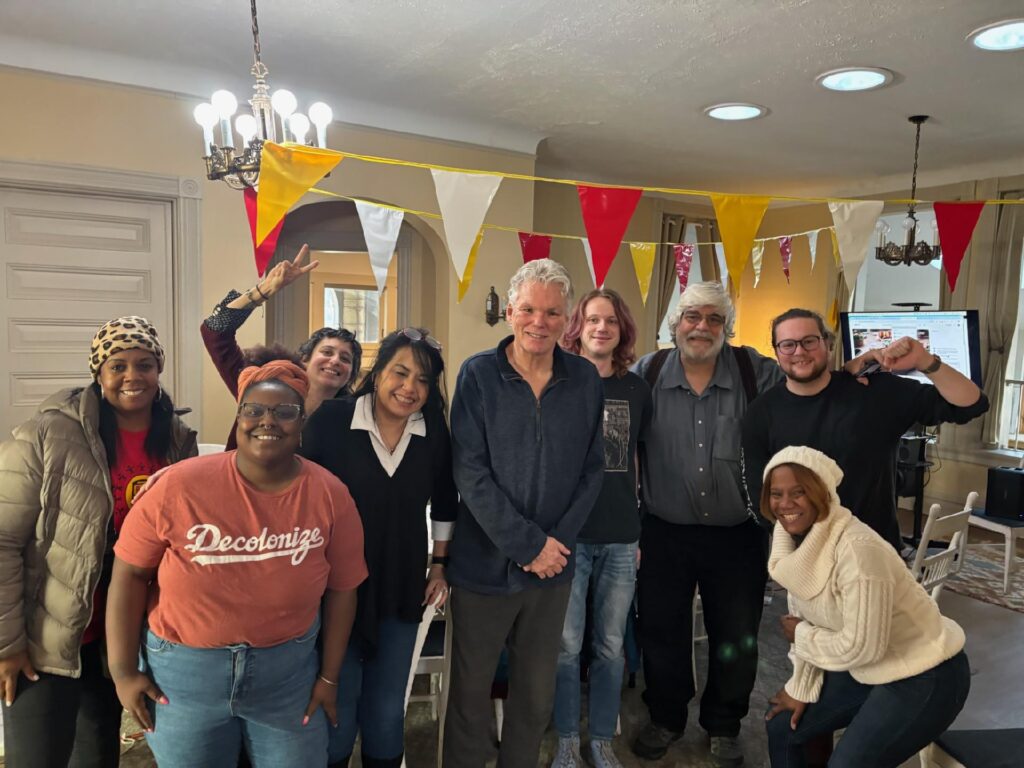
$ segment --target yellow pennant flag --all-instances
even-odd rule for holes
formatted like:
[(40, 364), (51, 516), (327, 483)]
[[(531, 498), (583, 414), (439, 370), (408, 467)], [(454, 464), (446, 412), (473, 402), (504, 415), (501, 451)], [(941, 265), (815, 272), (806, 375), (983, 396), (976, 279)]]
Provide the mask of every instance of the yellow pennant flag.
[(827, 320), (829, 327), (834, 330), (839, 328), (839, 305), (838, 300), (834, 299), (830, 307)]
[(770, 197), (756, 196), (711, 194), (719, 230), (721, 234), (729, 276), (734, 286), (738, 287), (747, 262), (750, 257), (755, 237), (770, 201)]
[(651, 277), (654, 265), (656, 245), (652, 243), (631, 242), (629, 245), (643, 303), (645, 306), (648, 297)]
[(475, 264), (485, 231), (481, 228), (478, 233), (469, 254), (462, 280), (459, 281), (457, 303), (461, 303), (472, 281)]
[(340, 152), (294, 144), (280, 144), (265, 142), (262, 148), (260, 166), (259, 190), (257, 202), (256, 246), (260, 244), (282, 219), (290, 208), (312, 187), (340, 163), (344, 156)]
[(842, 265), (840, 253), (840, 249), (836, 230), (834, 227), (829, 229), (832, 245), (835, 266), (839, 267)]

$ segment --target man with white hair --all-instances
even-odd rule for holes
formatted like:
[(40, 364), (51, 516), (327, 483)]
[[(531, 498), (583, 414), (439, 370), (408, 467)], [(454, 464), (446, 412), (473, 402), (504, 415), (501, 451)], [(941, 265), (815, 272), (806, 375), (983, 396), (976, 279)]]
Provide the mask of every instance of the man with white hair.
[(542, 735), (551, 717), (560, 637), (571, 586), (576, 536), (594, 507), (603, 479), (604, 462), (602, 437), (603, 383), (592, 363), (557, 347), (566, 325), (573, 287), (566, 271), (560, 264), (545, 258), (524, 264), (511, 279), (506, 316), (513, 332), (495, 347), (468, 358), (461, 368), (451, 412), (454, 472), (461, 499), (457, 519), (458, 536), (451, 541), (448, 580), (453, 586), (453, 657), (443, 754), (445, 768), (478, 768), (487, 762), (490, 739), (490, 690), (500, 654), (507, 643), (509, 655), (509, 691), (498, 759), (501, 768), (536, 768)]
[(717, 766), (741, 765), (744, 757), (738, 741), (741, 720), (747, 713), (757, 670), (757, 637), (767, 576), (767, 535), (752, 516), (743, 489), (740, 461), (741, 420), (751, 399), (784, 378), (776, 363), (749, 347), (734, 347), (725, 343), (733, 334), (735, 308), (727, 292), (716, 281), (689, 285), (668, 320), (676, 348), (643, 356), (633, 368), (652, 386), (654, 416), (645, 434), (641, 463), (641, 501), (644, 514), (640, 544), (642, 559), (638, 579), (639, 632), (650, 721), (633, 743), (633, 752), (647, 759), (660, 759), (685, 730), (688, 703), (696, 691), (691, 671), (693, 599), (699, 588), (709, 643), (709, 673), (701, 702), (699, 723), (710, 735), (710, 752)]

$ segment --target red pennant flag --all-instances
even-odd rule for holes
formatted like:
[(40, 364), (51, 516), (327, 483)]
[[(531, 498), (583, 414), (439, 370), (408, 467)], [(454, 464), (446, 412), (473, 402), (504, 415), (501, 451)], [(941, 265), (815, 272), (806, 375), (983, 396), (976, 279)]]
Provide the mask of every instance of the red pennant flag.
[(627, 227), (642, 193), (641, 189), (595, 187), (581, 185), (577, 186), (583, 219), (592, 251), (592, 263), (596, 286), (602, 286), (621, 243)]
[(942, 262), (945, 269), (950, 290), (954, 291), (966, 248), (969, 243), (984, 205), (984, 202), (935, 202), (933, 206), (936, 217), (942, 254)]
[(247, 216), (249, 221), (253, 242), (255, 262), (259, 277), (263, 277), (276, 249), (276, 244), (285, 220), (284, 216), (260, 244), (256, 245), (257, 219), (257, 193), (255, 189), (248, 187), (244, 190), (244, 198)]
[(690, 270), (692, 263), (694, 245), (690, 244), (678, 244), (672, 246), (674, 256), (676, 272), (679, 280), (680, 288), (680, 292), (684, 291), (687, 287)]
[(779, 239), (779, 250), (782, 263), (782, 267), (788, 284), (790, 281), (790, 268), (792, 252), (792, 237), (785, 236)]
[(523, 262), (527, 263), (534, 260), (545, 259), (549, 257), (552, 240), (552, 236), (539, 235), (521, 231), (518, 233), (522, 252)]

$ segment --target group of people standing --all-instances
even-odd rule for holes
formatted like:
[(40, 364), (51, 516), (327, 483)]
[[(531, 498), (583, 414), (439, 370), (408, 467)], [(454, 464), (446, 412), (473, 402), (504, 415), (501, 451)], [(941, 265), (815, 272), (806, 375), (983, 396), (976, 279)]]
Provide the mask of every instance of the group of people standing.
[[(364, 767), (402, 765), (406, 686), (424, 606), (451, 604), (453, 635), (452, 670), (442, 759), (445, 766), (479, 768), (490, 754), (490, 690), (500, 655), (508, 653), (509, 692), (497, 763), (504, 768), (536, 767), (543, 733), (554, 715), (560, 768), (582, 766), (580, 655), (589, 663), (589, 755), (597, 768), (621, 766), (613, 750), (623, 673), (623, 640), (636, 595), (649, 720), (630, 746), (639, 757), (658, 760), (682, 734), (695, 685), (690, 671), (692, 602), (699, 589), (709, 640), (709, 670), (699, 713), (716, 765), (742, 765), (739, 731), (757, 672), (757, 637), (768, 573), (790, 591), (790, 610), (781, 629), (792, 644), (794, 673), (767, 715), (772, 765), (802, 765), (804, 743), (822, 733), (849, 726), (831, 765), (897, 765), (948, 725), (962, 706), (969, 686), (962, 629), (941, 616), (897, 555), (893, 474), (897, 438), (913, 423), (965, 422), (988, 408), (978, 388), (910, 338), (867, 356), (891, 370), (916, 368), (932, 379), (932, 387), (885, 374), (857, 379), (866, 357), (830, 372), (831, 334), (816, 313), (792, 309), (772, 322), (777, 361), (729, 343), (736, 311), (717, 282), (689, 286), (669, 319), (675, 347), (635, 360), (636, 323), (617, 292), (595, 289), (575, 304), (565, 268), (548, 259), (525, 263), (510, 280), (507, 313), (512, 335), (464, 361), (448, 419), (442, 346), (425, 328), (404, 328), (383, 338), (370, 371), (356, 384), (362, 350), (353, 333), (321, 328), (295, 354), (279, 346), (240, 350), (234, 334), (254, 308), (315, 267), (304, 248), (243, 294), (231, 291), (201, 327), (205, 344), (238, 406), (226, 452), (195, 458), (196, 440), (159, 384), (165, 354), (155, 330), (142, 317), (119, 318), (99, 328), (89, 357), (93, 384), (56, 394), (0, 448), (0, 671), (8, 766), (117, 766), (121, 708), (135, 715), (160, 766), (347, 766), (358, 734)], [(884, 727), (898, 716), (907, 728)]]

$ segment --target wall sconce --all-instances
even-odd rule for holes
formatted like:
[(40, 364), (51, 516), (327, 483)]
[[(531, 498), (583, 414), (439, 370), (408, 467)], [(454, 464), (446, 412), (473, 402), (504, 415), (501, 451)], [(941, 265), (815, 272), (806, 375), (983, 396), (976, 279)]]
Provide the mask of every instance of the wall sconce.
[(497, 324), (501, 317), (501, 305), (500, 300), (495, 290), (494, 286), (491, 286), (488, 294), (485, 300), (485, 320), (489, 326), (493, 326)]

